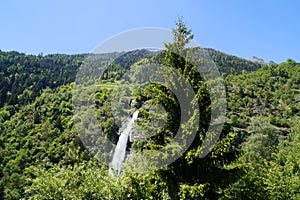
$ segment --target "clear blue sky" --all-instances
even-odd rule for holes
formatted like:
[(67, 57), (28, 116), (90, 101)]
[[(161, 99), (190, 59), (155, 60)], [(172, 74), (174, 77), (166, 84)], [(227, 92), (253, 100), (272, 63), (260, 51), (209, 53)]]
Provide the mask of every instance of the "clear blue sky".
[(90, 52), (94, 47), (107, 38), (129, 29), (147, 27), (155, 27), (172, 28), (178, 16), (183, 16), (186, 23), (193, 31), (196, 40), (201, 46), (214, 48), (221, 51), (248, 59), (255, 55), (262, 58), (266, 61), (273, 60), (279, 63), (289, 58), (300, 62), (300, 1), (294, 0), (281, 1), (267, 0), (226, 0), (150, 0), (146, 1), (140, 0), (88, 0), (84, 1), (58, 0), (45, 1), (31, 0), (26, 1), (9, 0), (1, 2), (0, 11), (0, 50), (5, 51), (15, 50), (30, 54), (37, 54), (42, 52), (46, 54), (53, 53), (65, 53), (69, 54)]

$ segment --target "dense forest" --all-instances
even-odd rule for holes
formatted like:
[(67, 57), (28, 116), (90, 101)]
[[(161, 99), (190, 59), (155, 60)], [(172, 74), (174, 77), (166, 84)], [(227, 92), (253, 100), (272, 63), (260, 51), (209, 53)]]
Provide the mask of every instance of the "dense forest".
[[(226, 119), (219, 139), (206, 157), (199, 157), (202, 143), (210, 122), (212, 102), (205, 82), (193, 65), (177, 54), (186, 55), (190, 51), (184, 47), (193, 37), (192, 33), (180, 19), (174, 31), (174, 42), (165, 44), (167, 50), (159, 51), (139, 50), (101, 55), (102, 59), (110, 63), (99, 84), (101, 88), (95, 92), (88, 88), (79, 88), (84, 94), (92, 96), (95, 100), (95, 114), (105, 136), (115, 146), (119, 138), (119, 133), (124, 119), (115, 119), (111, 102), (121, 95), (129, 98), (116, 99), (121, 102), (131, 99), (137, 100), (131, 107), (140, 111), (137, 124), (146, 134), (139, 140), (129, 142), (131, 152), (154, 152), (168, 145), (181, 125), (178, 113), (184, 112), (177, 98), (170, 89), (158, 84), (150, 84), (133, 91), (124, 82), (118, 85), (118, 80), (130, 69), (139, 74), (147, 73), (145, 66), (151, 62), (160, 62), (181, 74), (190, 84), (195, 94), (194, 98), (189, 102), (192, 106), (198, 103), (201, 116), (196, 125), (196, 135), (194, 140), (180, 157), (169, 165), (144, 173), (137, 173), (126, 164), (121, 174), (113, 175), (109, 173), (109, 167), (98, 160), (99, 149), (92, 151), (85, 146), (78, 133), (78, 127), (74, 123), (82, 116), (75, 116), (73, 109), (73, 98), (77, 72), (89, 54), (69, 55), (28, 55), (16, 52), (0, 52), (0, 179), (0, 199), (300, 199), (300, 118), (300, 64), (291, 59), (279, 64), (264, 64), (256, 63), (211, 49), (205, 49), (218, 68), (224, 80), (226, 91)], [(162, 105), (168, 116), (166, 120), (160, 112), (154, 113), (154, 119), (165, 119), (163, 126), (152, 127), (149, 120), (152, 114), (150, 107), (157, 104)], [(182, 127), (184, 142), (190, 130), (195, 127), (195, 115), (200, 113), (194, 112), (187, 118)], [(152, 154), (158, 158), (171, 156), (167, 153), (160, 155)], [(175, 152), (179, 147), (175, 145), (170, 147), (170, 152)], [(98, 136), (87, 132), (90, 141)], [(166, 76), (173, 82), (178, 81), (166, 72)], [(95, 140), (97, 144), (101, 146), (101, 141)]]

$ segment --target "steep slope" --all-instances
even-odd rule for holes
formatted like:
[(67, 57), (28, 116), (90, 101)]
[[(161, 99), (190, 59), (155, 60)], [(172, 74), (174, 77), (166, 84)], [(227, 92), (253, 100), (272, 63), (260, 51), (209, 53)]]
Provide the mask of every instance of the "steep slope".
[(235, 75), (229, 75), (226, 79), (228, 102), (228, 108), (232, 123), (238, 128), (244, 129), (250, 125), (251, 118), (262, 116), (268, 118), (269, 122), (278, 128), (284, 134), (289, 127), (289, 123), (292, 117), (299, 115), (300, 108), (299, 99), (299, 93), (300, 89), (299, 85), (300, 81), (300, 69), (298, 64), (291, 60), (277, 65), (275, 64), (266, 66), (260, 70), (247, 74), (233, 76)]
[[(179, 177), (174, 176), (172, 169), (175, 165), (167, 169), (144, 176), (130, 174), (119, 180), (125, 185), (116, 185), (116, 179), (107, 176), (108, 170), (95, 161), (83, 146), (73, 124), (72, 101), (72, 84), (64, 84), (74, 80), (76, 72), (85, 55), (74, 56), (56, 55), (42, 57), (25, 55), (12, 52), (4, 56), (2, 64), (2, 74), (7, 82), (11, 80), (16, 83), (22, 81), (18, 85), (26, 90), (31, 91), (35, 84), (39, 83), (35, 94), (29, 97), (32, 99), (22, 102), (16, 101), (19, 105), (18, 109), (13, 105), (5, 105), (0, 108), (0, 178), (0, 198), (11, 199), (30, 198), (28, 197), (43, 198), (51, 197), (62, 198), (67, 196), (74, 198), (91, 199), (109, 197), (121, 197), (125, 194), (131, 195), (135, 198), (147, 197), (151, 196), (159, 198), (171, 191), (179, 191), (178, 195), (208, 194), (214, 190), (221, 190), (208, 184), (190, 185), (181, 183), (175, 186), (171, 183), (174, 178), (185, 181), (185, 176)], [(200, 162), (207, 164), (213, 162), (220, 166), (219, 171), (214, 168), (192, 168), (206, 172), (206, 176), (200, 173), (195, 175), (193, 170), (188, 170), (183, 173), (192, 177), (200, 177), (208, 183), (217, 183), (225, 187), (229, 183), (225, 181), (223, 162), (220, 158), (227, 154), (226, 161), (232, 159), (232, 155), (236, 154), (236, 147), (240, 148), (242, 142), (249, 140), (251, 134), (259, 131), (258, 127), (265, 123), (275, 138), (269, 142), (267, 147), (273, 147), (280, 143), (277, 136), (288, 136), (291, 132), (294, 119), (299, 116), (300, 106), (299, 82), (300, 84), (300, 65), (291, 60), (278, 65), (266, 65), (262, 67), (251, 62), (221, 53), (213, 50), (208, 50), (225, 74), (231, 71), (235, 75), (229, 74), (225, 78), (228, 106), (227, 121), (224, 132), (238, 135), (235, 139), (223, 136), (228, 148), (214, 152)], [(104, 88), (96, 92), (98, 109), (97, 114), (98, 119), (104, 124), (103, 131), (112, 141), (116, 139), (118, 129), (113, 118), (108, 101), (110, 88)], [(147, 57), (151, 59), (152, 53), (148, 51), (137, 51), (124, 54), (124, 58), (120, 57), (114, 64), (122, 66), (118, 69), (126, 69), (142, 58)], [(34, 59), (36, 68), (25, 65), (29, 72), (20, 66), (19, 73), (16, 63), (25, 63), (28, 58)], [(24, 99), (18, 90), (12, 90), (14, 84), (7, 84), (4, 88), (12, 93), (15, 98)], [(56, 77), (47, 77), (51, 74), (60, 77), (58, 83), (53, 82)], [(224, 180), (218, 183), (218, 178), (223, 175)], [(24, 74), (25, 79), (17, 77), (20, 73)], [(15, 103), (6, 97), (4, 102)], [(52, 63), (57, 63), (56, 67), (51, 68)], [(28, 80), (28, 85), (20, 85)], [(216, 172), (221, 173), (216, 176), (211, 176)], [(32, 77), (35, 77), (36, 81), (30, 81)], [(64, 58), (66, 61), (56, 61)], [(230, 142), (234, 140), (234, 146)], [(191, 166), (183, 166), (187, 169)], [(42, 89), (47, 86), (51, 88)], [(257, 192), (253, 188), (253, 193)], [(218, 191), (221, 195), (223, 191)]]
[[(1, 87), (0, 92), (0, 107), (6, 103), (12, 105), (17, 104), (24, 105), (33, 101), (35, 97), (39, 95), (42, 89), (48, 87), (53, 88), (73, 82), (75, 79), (78, 68), (79, 68), (88, 54), (72, 55), (60, 55), (58, 54), (42, 56), (27, 55), (22, 53), (14, 52), (0, 52), (0, 83)], [(148, 58), (155, 57), (157, 59), (163, 56), (163, 52), (152, 52), (144, 49), (127, 52), (102, 54), (104, 59), (111, 60), (111, 58), (115, 58), (103, 76), (104, 79), (111, 80), (120, 78), (121, 75), (129, 69), (131, 65), (143, 58)], [(223, 74), (239, 74), (243, 72), (255, 71), (263, 66), (234, 56), (228, 55), (212, 49), (207, 49), (207, 50), (219, 69)]]
[(23, 105), (34, 100), (40, 93), (42, 89), (48, 87), (52, 88), (73, 82), (78, 68), (81, 64), (85, 56), (84, 54), (80, 55), (53, 55), (41, 56), (28, 55), (16, 52), (0, 52), (0, 83), (1, 87), (0, 92), (0, 107), (6, 103), (11, 105), (16, 104)]
[(228, 187), (223, 199), (233, 199), (237, 198), (246, 199), (299, 199), (300, 164), (299, 160), (300, 150), (299, 146), (300, 92), (300, 64), (290, 59), (288, 61), (278, 65), (272, 64), (252, 73), (235, 76), (229, 75), (226, 80), (227, 85), (228, 109), (228, 114), (229, 122), (233, 127), (238, 136), (238, 140), (237, 144), (241, 148), (241, 154), (236, 163), (228, 167), (237, 167), (241, 169), (238, 181)]
[(218, 67), (221, 73), (226, 75), (229, 74), (239, 74), (247, 72), (255, 71), (259, 69), (263, 66), (261, 63), (257, 63), (231, 55), (209, 48), (206, 48), (207, 52), (208, 52), (212, 59)]

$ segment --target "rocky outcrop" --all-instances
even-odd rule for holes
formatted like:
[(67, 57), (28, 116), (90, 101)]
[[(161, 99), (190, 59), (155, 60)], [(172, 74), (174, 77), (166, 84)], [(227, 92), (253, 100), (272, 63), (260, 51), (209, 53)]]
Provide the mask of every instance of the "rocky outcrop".
[(251, 61), (254, 62), (262, 64), (265, 64), (264, 60), (255, 56), (254, 55)]

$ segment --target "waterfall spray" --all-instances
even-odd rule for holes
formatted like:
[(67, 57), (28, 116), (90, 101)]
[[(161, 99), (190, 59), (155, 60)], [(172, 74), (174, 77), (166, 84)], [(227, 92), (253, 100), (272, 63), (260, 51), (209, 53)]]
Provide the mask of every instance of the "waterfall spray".
[(130, 121), (128, 123), (126, 127), (122, 132), (120, 135), (118, 142), (115, 149), (114, 153), (110, 170), (111, 175), (112, 173), (111, 169), (112, 169), (116, 170), (118, 175), (122, 172), (121, 171), (122, 164), (124, 161), (126, 153), (127, 144), (130, 131), (133, 129), (134, 123), (138, 116), (138, 110), (134, 112), (132, 117)]

